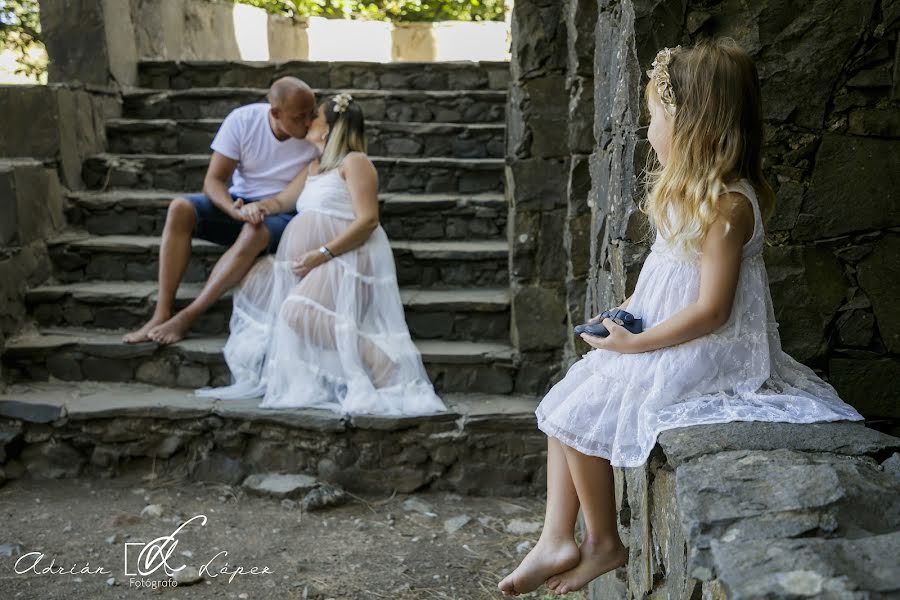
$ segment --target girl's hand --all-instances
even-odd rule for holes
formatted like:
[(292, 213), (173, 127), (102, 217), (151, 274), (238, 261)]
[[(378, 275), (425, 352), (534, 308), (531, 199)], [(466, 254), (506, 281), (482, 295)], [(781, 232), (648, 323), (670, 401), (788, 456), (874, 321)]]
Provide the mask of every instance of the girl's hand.
[(314, 268), (324, 263), (328, 260), (326, 256), (317, 250), (312, 250), (305, 253), (293, 262), (292, 269), (293, 273), (300, 277), (304, 277)]
[(633, 334), (624, 327), (616, 323), (607, 317), (602, 322), (603, 326), (609, 331), (609, 335), (605, 337), (592, 336), (585, 333), (581, 334), (582, 339), (588, 344), (594, 348), (608, 350), (624, 354), (635, 353), (641, 352), (637, 345), (637, 334)]

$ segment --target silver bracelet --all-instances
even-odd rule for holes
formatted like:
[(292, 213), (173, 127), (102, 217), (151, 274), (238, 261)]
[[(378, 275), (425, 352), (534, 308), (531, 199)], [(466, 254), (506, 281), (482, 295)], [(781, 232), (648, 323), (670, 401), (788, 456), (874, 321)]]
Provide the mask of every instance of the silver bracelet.
[(330, 259), (336, 258), (335, 257), (335, 255), (327, 248), (328, 247), (324, 245), (319, 248), (320, 252), (325, 255)]

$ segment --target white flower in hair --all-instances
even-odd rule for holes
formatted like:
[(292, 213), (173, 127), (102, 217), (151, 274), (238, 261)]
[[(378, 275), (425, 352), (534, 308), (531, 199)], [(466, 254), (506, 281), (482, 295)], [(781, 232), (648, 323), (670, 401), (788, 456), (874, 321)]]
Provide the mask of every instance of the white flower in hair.
[(348, 93), (342, 93), (333, 97), (333, 101), (335, 102), (334, 111), (336, 113), (341, 113), (345, 111), (352, 100), (352, 96)]

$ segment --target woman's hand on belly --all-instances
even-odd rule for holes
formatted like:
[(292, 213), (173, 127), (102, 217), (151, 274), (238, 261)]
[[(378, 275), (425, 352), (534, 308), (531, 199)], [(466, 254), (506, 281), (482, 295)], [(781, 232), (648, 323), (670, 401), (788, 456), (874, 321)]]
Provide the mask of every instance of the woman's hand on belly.
[(311, 250), (304, 253), (297, 259), (293, 261), (292, 268), (293, 273), (299, 277), (304, 277), (314, 268), (324, 263), (328, 260), (326, 256), (318, 250)]

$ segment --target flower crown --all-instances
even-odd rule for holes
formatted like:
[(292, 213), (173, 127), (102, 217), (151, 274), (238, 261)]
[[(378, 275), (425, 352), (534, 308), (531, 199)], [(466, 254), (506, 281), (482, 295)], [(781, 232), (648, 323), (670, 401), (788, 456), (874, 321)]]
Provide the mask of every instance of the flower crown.
[(332, 98), (335, 103), (333, 110), (336, 113), (343, 113), (347, 108), (349, 104), (353, 99), (349, 93), (340, 93)]
[(652, 70), (647, 70), (647, 74), (655, 84), (658, 95), (666, 111), (670, 116), (674, 116), (676, 111), (676, 100), (670, 78), (668, 69), (673, 53), (681, 49), (680, 45), (673, 48), (664, 48), (658, 52), (652, 64)]

